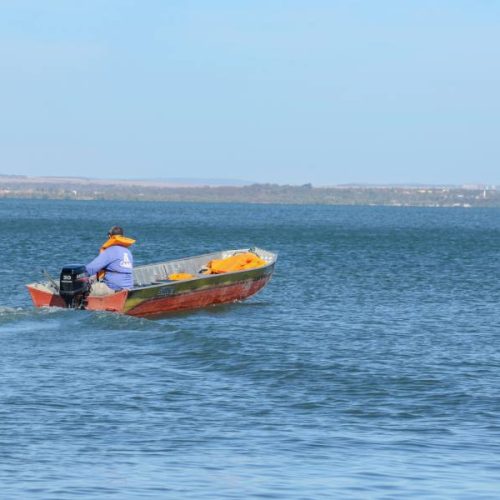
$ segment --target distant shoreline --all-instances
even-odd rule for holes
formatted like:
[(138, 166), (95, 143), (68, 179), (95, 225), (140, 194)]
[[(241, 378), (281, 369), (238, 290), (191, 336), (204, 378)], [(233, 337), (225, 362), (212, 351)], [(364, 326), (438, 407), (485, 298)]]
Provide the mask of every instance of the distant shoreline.
[(495, 186), (371, 186), (348, 185), (328, 187), (315, 187), (310, 184), (299, 186), (271, 184), (254, 184), (234, 186), (224, 185), (177, 185), (166, 180), (127, 180), (93, 179), (70, 177), (35, 177), (0, 175), (0, 198), (91, 200), (189, 202), (225, 203), (274, 204), (359, 205), (390, 206), (441, 207), (500, 207), (500, 190)]

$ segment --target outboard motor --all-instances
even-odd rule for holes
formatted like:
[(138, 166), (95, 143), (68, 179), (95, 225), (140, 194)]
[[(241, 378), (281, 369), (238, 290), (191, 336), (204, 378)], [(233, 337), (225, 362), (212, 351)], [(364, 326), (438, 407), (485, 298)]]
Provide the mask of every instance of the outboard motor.
[(70, 264), (63, 267), (60, 276), (60, 295), (65, 302), (68, 308), (83, 308), (84, 304), (84, 300), (90, 291), (90, 285), (89, 276), (84, 265), (78, 264)]

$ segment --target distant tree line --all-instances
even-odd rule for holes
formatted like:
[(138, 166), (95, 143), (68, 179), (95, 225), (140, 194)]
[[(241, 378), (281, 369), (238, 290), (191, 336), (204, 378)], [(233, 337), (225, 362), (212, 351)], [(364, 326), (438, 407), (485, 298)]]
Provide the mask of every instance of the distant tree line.
[(301, 186), (270, 184), (255, 184), (238, 187), (233, 186), (171, 187), (133, 184), (133, 181), (116, 183), (91, 182), (71, 182), (31, 181), (27, 178), (0, 177), (0, 197), (9, 198), (65, 199), (88, 200), (137, 200), (191, 202), (236, 203), (318, 204), (339, 205), (374, 205), (436, 207), (500, 207), (500, 191), (495, 188), (429, 187), (369, 187), (357, 186), (335, 187), (313, 187), (310, 183)]

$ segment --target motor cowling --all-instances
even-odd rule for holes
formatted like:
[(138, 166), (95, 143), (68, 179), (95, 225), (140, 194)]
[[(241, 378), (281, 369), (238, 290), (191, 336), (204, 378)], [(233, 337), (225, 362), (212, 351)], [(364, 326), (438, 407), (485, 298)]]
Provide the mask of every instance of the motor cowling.
[(84, 304), (83, 303), (90, 290), (90, 285), (89, 276), (84, 265), (78, 264), (70, 264), (63, 267), (60, 276), (60, 296), (65, 301), (67, 308), (83, 308)]

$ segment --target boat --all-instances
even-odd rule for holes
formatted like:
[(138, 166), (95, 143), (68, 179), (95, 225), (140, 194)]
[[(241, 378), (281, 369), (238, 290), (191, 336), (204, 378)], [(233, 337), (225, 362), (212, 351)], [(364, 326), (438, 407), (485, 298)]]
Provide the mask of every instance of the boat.
[[(47, 275), (48, 280), (40, 283), (31, 283), (26, 285), (35, 307), (54, 307), (82, 309), (93, 311), (109, 311), (139, 317), (150, 317), (161, 316), (168, 313), (192, 310), (219, 304), (225, 304), (246, 299), (255, 294), (265, 286), (272, 277), (278, 254), (256, 247), (232, 250), (227, 250), (186, 258), (139, 266), (133, 270), (134, 286), (129, 290), (121, 290), (109, 295), (100, 296), (89, 293), (89, 278), (83, 265), (69, 265), (62, 269), (59, 284)], [(207, 263), (219, 259), (224, 259), (249, 251), (263, 261), (258, 267), (219, 274), (207, 274)], [(188, 278), (172, 280), (168, 278), (180, 273)]]

